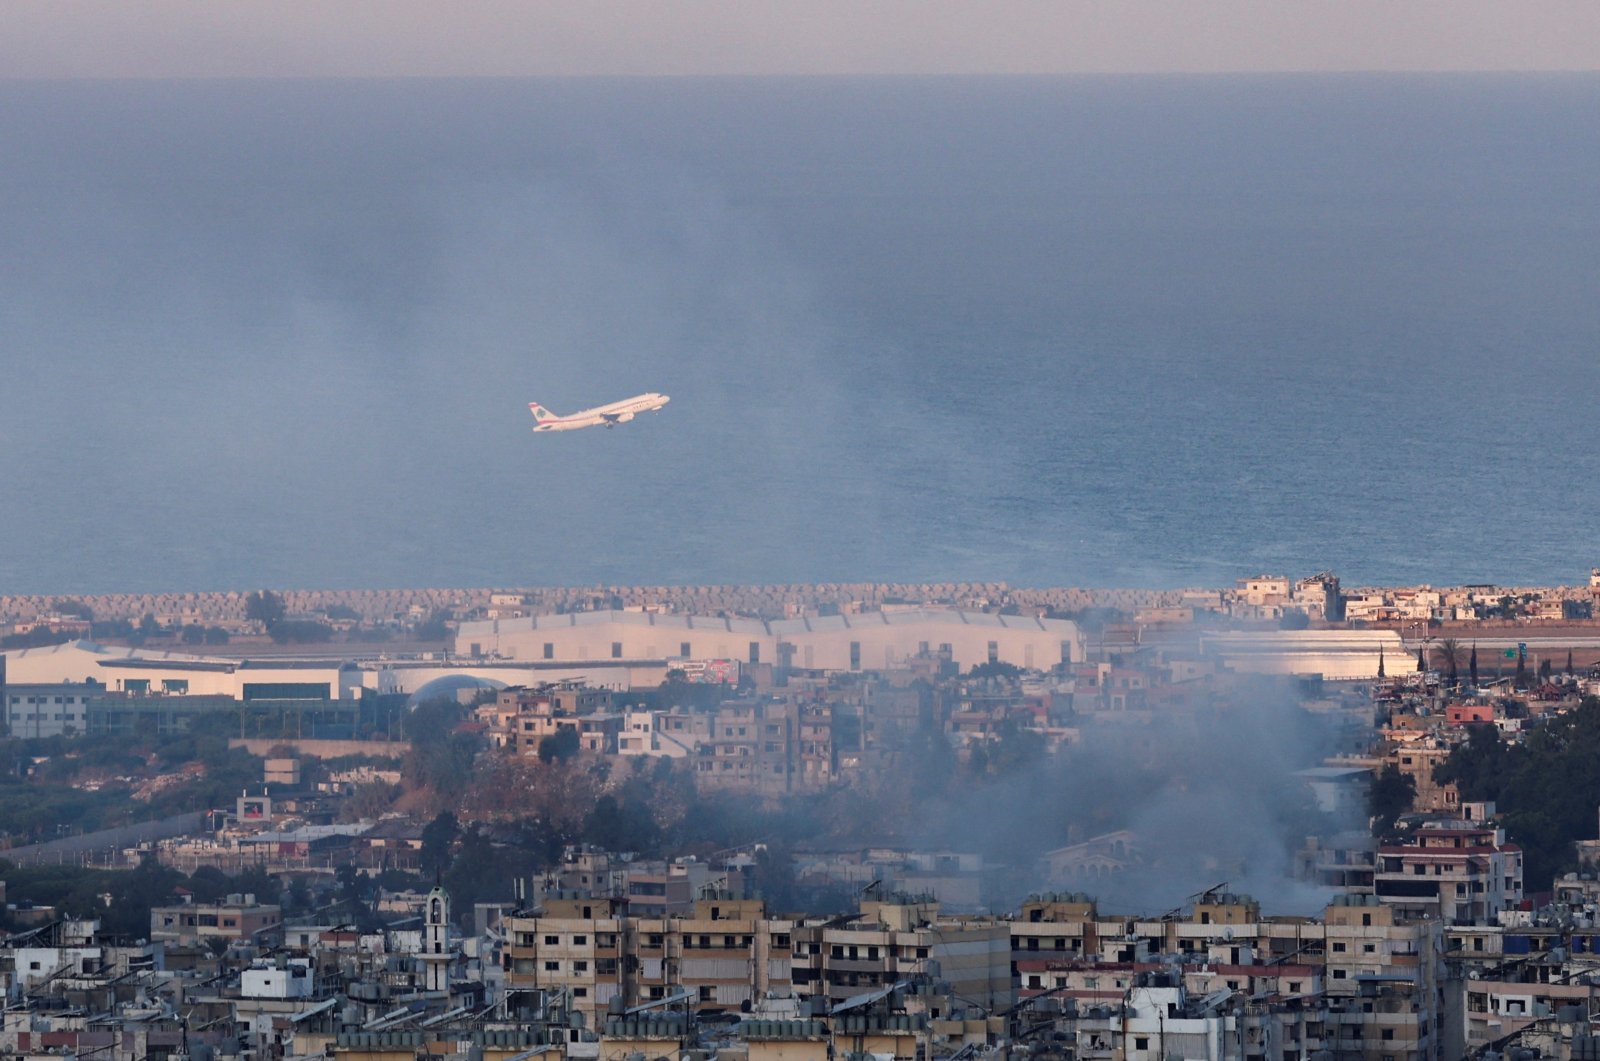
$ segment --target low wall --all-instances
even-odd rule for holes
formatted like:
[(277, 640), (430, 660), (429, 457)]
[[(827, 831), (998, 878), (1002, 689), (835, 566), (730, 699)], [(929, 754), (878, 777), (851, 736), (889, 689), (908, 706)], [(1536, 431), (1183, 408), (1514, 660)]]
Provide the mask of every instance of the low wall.
[(229, 741), (229, 748), (243, 748), (253, 755), (265, 757), (275, 748), (285, 747), (293, 749), (296, 754), (319, 759), (330, 759), (351, 756), (363, 756), (399, 760), (410, 750), (410, 744), (403, 741), (259, 738), (235, 739)]

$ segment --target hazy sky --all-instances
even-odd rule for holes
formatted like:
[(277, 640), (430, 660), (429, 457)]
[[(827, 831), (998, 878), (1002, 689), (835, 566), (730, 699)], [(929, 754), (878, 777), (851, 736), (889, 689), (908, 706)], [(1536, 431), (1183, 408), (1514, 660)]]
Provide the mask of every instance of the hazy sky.
[(1594, 70), (1600, 67), (1600, 3), (1595, 0), (867, 0), (380, 0), (92, 0), (5, 0), (0, 5), (0, 78), (823, 74), (1013, 74), (1018, 73), (1423, 70)]

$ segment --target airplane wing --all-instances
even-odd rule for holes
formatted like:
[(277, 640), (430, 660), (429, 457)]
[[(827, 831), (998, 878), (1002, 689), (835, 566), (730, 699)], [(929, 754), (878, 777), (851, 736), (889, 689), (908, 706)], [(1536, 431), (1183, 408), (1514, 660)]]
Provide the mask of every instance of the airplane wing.
[(621, 419), (621, 414), (613, 413), (600, 413), (600, 417), (608, 423), (618, 423)]

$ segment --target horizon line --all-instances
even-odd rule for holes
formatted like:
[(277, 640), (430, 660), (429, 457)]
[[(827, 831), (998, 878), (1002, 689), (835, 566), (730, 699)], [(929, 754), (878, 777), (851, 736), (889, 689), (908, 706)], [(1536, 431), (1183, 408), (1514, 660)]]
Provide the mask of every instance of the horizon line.
[(1600, 75), (1599, 65), (1593, 67), (1471, 68), (1416, 68), (1177, 70), (958, 71), (895, 72), (706, 72), (486, 73), (425, 74), (379, 73), (280, 74), (261, 73), (230, 75), (208, 74), (16, 75), (0, 74), (0, 85), (87, 83), (94, 84), (147, 83), (226, 83), (544, 81), (870, 81), (1072, 80), (1076, 79), (1281, 78), (1456, 77), (1567, 77)]

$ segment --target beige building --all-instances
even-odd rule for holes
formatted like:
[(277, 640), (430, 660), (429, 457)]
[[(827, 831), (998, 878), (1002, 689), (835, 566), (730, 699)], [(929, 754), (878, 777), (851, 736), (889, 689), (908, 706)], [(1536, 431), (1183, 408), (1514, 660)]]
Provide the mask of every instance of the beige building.
[(73, 641), (64, 644), (6, 652), (5, 670), (9, 684), (99, 683), (109, 693), (224, 696), (244, 700), (326, 699), (335, 700), (360, 698), (363, 686), (363, 672), (338, 660), (247, 659), (205, 656), (100, 645), (89, 641)]
[(964, 670), (990, 661), (1041, 670), (1084, 658), (1081, 630), (1070, 621), (949, 609), (919, 608), (907, 610), (769, 621), (750, 619), (623, 611), (582, 612), (463, 623), (457, 634), (457, 654), (475, 646), (484, 656), (502, 660), (568, 662), (591, 660), (644, 661), (671, 659), (728, 659), (750, 664), (771, 663), (796, 669), (844, 672), (889, 669), (915, 657), (943, 653)]
[(539, 915), (507, 918), (508, 943), (502, 960), (509, 987), (570, 990), (574, 1008), (592, 1017), (606, 1011), (615, 998), (629, 1007), (668, 997), (680, 988), (692, 992), (691, 1006), (698, 1009), (736, 1009), (775, 990), (784, 995), (790, 990), (790, 921), (768, 919), (761, 901), (706, 897), (695, 901), (691, 916), (660, 918), (626, 917), (622, 900), (585, 898), (547, 898)]
[(272, 944), (282, 939), (283, 928), (280, 908), (276, 905), (256, 903), (254, 895), (234, 895), (218, 903), (190, 903), (151, 908), (150, 937), (151, 942), (190, 944), (215, 941)]
[(612, 700), (608, 691), (570, 683), (533, 689), (517, 687), (500, 691), (495, 702), (477, 708), (474, 716), (488, 727), (488, 736), (494, 746), (522, 756), (536, 756), (542, 741), (565, 730), (572, 730), (577, 736), (579, 748), (597, 754), (609, 754), (617, 751), (617, 739), (622, 727), (622, 716), (609, 711)]

